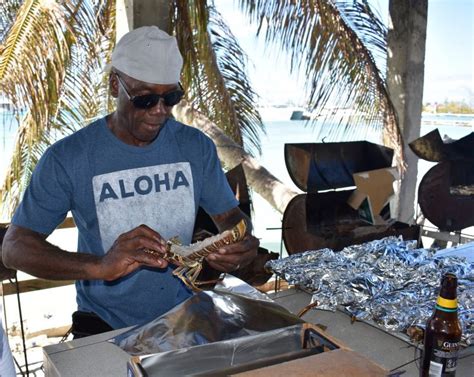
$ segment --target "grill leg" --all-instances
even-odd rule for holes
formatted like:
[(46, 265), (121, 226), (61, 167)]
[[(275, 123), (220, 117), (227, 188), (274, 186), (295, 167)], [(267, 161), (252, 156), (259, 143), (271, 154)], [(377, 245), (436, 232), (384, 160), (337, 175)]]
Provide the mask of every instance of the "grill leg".
[(23, 319), (22, 312), (20, 297), (20, 291), (18, 281), (16, 276), (14, 277), (15, 283), (16, 291), (18, 306), (20, 322), (21, 334), (23, 347), (24, 357), (25, 362), (26, 376), (29, 376), (29, 369), (27, 356), (27, 352), (25, 334), (23, 323)]

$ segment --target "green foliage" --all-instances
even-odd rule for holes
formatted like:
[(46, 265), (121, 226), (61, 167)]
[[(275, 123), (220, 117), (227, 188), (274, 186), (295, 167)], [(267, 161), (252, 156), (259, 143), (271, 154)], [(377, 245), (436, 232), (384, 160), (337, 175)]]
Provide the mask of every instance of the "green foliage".
[(474, 114), (474, 108), (463, 101), (451, 101), (445, 100), (444, 102), (439, 104), (435, 103), (427, 103), (423, 105), (423, 112), (440, 113), (463, 114)]
[(103, 70), (115, 38), (115, 1), (106, 2), (89, 0), (65, 0), (61, 2), (38, 0), (0, 2), (0, 85), (2, 94), (12, 105), (14, 114), (19, 121), (15, 145), (10, 165), (0, 189), (3, 208), (7, 215), (13, 212), (31, 176), (33, 169), (48, 145), (58, 138), (87, 124), (91, 119), (106, 111), (107, 103), (104, 93)]
[(247, 76), (247, 57), (229, 28), (211, 2), (206, 0), (176, 0), (172, 14), (172, 28), (177, 38), (180, 49), (184, 57), (184, 63), (182, 79), (188, 98), (197, 109), (220, 128), (238, 144), (245, 147), (246, 151), (252, 155), (261, 154), (259, 135), (259, 131), (264, 129), (264, 125), (256, 108), (257, 96), (252, 87)]

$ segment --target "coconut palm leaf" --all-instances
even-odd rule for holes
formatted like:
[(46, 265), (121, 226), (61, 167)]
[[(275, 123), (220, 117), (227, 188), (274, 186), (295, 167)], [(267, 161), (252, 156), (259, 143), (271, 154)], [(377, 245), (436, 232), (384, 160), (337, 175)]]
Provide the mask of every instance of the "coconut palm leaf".
[(190, 99), (194, 106), (225, 131), (228, 136), (241, 145), (245, 144), (246, 150), (260, 152), (259, 130), (265, 130), (258, 112), (255, 107), (257, 95), (253, 90), (246, 75), (247, 56), (238, 44), (234, 36), (213, 5), (202, 0), (190, 1), (179, 0), (174, 2), (174, 8), (172, 12), (172, 27), (177, 37), (178, 43), (184, 57), (184, 64), (182, 78)]
[(3, 208), (9, 215), (15, 207), (37, 161), (47, 145), (61, 137), (72, 132), (107, 110), (104, 100), (107, 85), (103, 73), (104, 64), (107, 60), (114, 42), (114, 22), (115, 12), (114, 1), (64, 1), (60, 5), (53, 2), (27, 0), (17, 8), (0, 5), (0, 13), (9, 17), (12, 22), (0, 34), (4, 36), (2, 53), (0, 57), (0, 80), (2, 92), (13, 104), (19, 124), (16, 144), (11, 163), (1, 189)]
[[(387, 93), (385, 81), (371, 51), (376, 51), (375, 56), (386, 57), (386, 31), (376, 14), (374, 14), (365, 0), (342, 1), (326, 0), (301, 0), (297, 1), (261, 0), (256, 1), (240, 0), (239, 5), (252, 22), (258, 22), (258, 33), (264, 32), (267, 42), (290, 54), (292, 70), (307, 76), (307, 88), (309, 95), (307, 106), (313, 113), (320, 114), (317, 122), (322, 122), (331, 139), (356, 132), (363, 128), (384, 132), (389, 136), (389, 145), (394, 148), (399, 164), (403, 159), (403, 145), (393, 106)], [(355, 110), (355, 114), (350, 116), (340, 111), (326, 111), (330, 108)]]
[[(34, 168), (41, 155), (43, 154), (48, 143), (48, 131), (43, 132), (39, 138), (38, 135), (31, 135), (31, 132), (36, 129), (33, 125), (34, 121), (33, 117), (29, 113), (23, 116), (23, 120), (16, 134), (15, 147), (9, 168), (6, 173), (6, 177), (3, 183), (2, 192), (2, 209), (8, 214), (12, 214), (18, 203), (21, 195), (29, 181)], [(31, 143), (30, 139), (35, 139), (36, 143)]]
[(357, 35), (368, 49), (374, 58), (381, 76), (385, 79), (387, 52), (387, 29), (382, 20), (381, 15), (374, 11), (370, 6), (366, 0), (361, 0), (357, 2), (349, 2), (345, 1), (337, 1), (337, 7), (346, 23)]

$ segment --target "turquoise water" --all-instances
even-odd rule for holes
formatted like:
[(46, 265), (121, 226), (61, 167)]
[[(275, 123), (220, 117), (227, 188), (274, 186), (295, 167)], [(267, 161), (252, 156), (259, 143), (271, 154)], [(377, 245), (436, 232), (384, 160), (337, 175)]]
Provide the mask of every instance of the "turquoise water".
[[(291, 109), (266, 109), (262, 114), (267, 131), (266, 135), (260, 134), (262, 154), (258, 159), (259, 163), (266, 168), (276, 177), (296, 191), (300, 191), (293, 183), (286, 169), (283, 152), (285, 143), (320, 142), (327, 136), (327, 129), (320, 125), (312, 126), (305, 121), (290, 121)], [(274, 209), (256, 193), (253, 197), (254, 209), (254, 223), (256, 236), (260, 238), (263, 245), (272, 250), (279, 251), (280, 247), (282, 215)], [(423, 117), (423, 123), (421, 129), (421, 136), (437, 128), (438, 128), (442, 137), (447, 136), (452, 139), (458, 139), (473, 131), (474, 115), (466, 116), (447, 115), (441, 116), (428, 115)], [(5, 123), (6, 117), (3, 122), (9, 126), (3, 127), (2, 131), (0, 177), (3, 176), (8, 165), (13, 146), (15, 128), (10, 118), (9, 123)], [(380, 138), (375, 134), (362, 130), (349, 138), (339, 134), (339, 141), (360, 140), (366, 140), (377, 143), (381, 143)], [(419, 161), (419, 177), (421, 178), (434, 164), (426, 161)], [(460, 119), (465, 124), (470, 122), (471, 126), (452, 125)]]

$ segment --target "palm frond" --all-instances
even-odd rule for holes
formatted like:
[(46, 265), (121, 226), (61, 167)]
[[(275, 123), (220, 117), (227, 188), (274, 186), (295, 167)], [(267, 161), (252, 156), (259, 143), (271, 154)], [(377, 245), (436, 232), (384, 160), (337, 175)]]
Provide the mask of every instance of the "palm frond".
[[(215, 7), (210, 7), (210, 32), (213, 50), (217, 58), (218, 66), (223, 78), (235, 111), (239, 129), (240, 129), (244, 137), (244, 146), (247, 139), (260, 155), (261, 151), (259, 136), (259, 131), (265, 132), (265, 128), (259, 113), (255, 107), (258, 96), (254, 91), (247, 77), (246, 70), (248, 57), (238, 44), (236, 39), (221, 16), (217, 11)], [(252, 150), (249, 144), (246, 149)]]
[(258, 130), (265, 130), (259, 114), (255, 108), (256, 94), (252, 89), (245, 71), (247, 57), (213, 5), (209, 5), (202, 1), (176, 1), (174, 10), (172, 14), (172, 22), (178, 41), (179, 45), (184, 57), (183, 82), (187, 89), (189, 98), (198, 109), (221, 128), (236, 142), (241, 145), (245, 144), (246, 148), (249, 152), (256, 151), (261, 154)]
[[(41, 139), (36, 135), (30, 135), (35, 128), (33, 125), (34, 119), (29, 113), (24, 116), (21, 124), (17, 131), (14, 150), (9, 167), (6, 173), (2, 188), (0, 192), (2, 199), (2, 210), (11, 215), (19, 203), (20, 198), (30, 179), (33, 171), (39, 159), (44, 152), (48, 144), (48, 131), (42, 133)], [(38, 141), (35, 143), (30, 143), (31, 138)]]
[(382, 21), (382, 16), (372, 9), (366, 0), (361, 0), (358, 2), (349, 2), (345, 1), (337, 1), (336, 5), (346, 23), (357, 35), (374, 58), (380, 74), (385, 80), (387, 52), (387, 28)]
[[(7, 32), (2, 33), (5, 37), (4, 48), (0, 62), (1, 86), (6, 98), (11, 101), (20, 124), (10, 169), (7, 173), (1, 189), (2, 199), (8, 214), (14, 209), (39, 156), (51, 142), (87, 124), (89, 120), (108, 110), (103, 104), (107, 84), (104, 80), (103, 70), (114, 43), (115, 2), (112, 0), (95, 2), (83, 0), (69, 0), (51, 7), (43, 7), (43, 1), (26, 1), (17, 11)], [(0, 14), (8, 11), (0, 6)]]
[[(274, 0), (256, 1), (240, 0), (239, 4), (250, 20), (259, 24), (259, 32), (264, 31), (267, 42), (290, 54), (291, 60), (291, 69), (306, 76), (309, 95), (307, 106), (312, 112), (320, 115), (317, 121), (322, 123), (331, 140), (343, 133), (347, 135), (362, 130), (386, 131), (390, 139), (389, 145), (394, 148), (399, 167), (403, 158), (403, 144), (394, 109), (387, 92), (384, 78), (374, 59), (373, 55), (365, 43), (369, 44), (379, 57), (385, 56), (386, 45), (385, 41), (386, 31), (379, 19), (372, 11), (365, 0), (338, 1), (324, 0), (304, 0), (285, 2)], [(334, 109), (352, 109), (355, 114), (350, 116)]]

